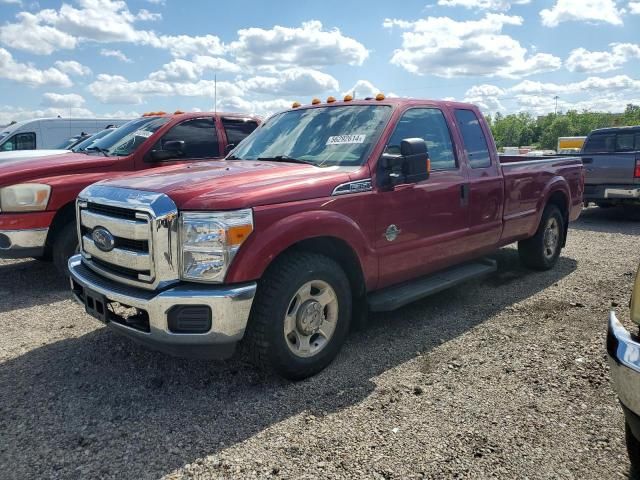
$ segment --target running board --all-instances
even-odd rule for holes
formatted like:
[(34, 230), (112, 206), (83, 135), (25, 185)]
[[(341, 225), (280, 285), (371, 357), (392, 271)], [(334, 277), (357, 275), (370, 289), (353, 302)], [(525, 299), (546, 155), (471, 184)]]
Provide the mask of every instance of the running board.
[(396, 285), (374, 292), (368, 296), (369, 309), (374, 312), (391, 311), (469, 280), (497, 271), (497, 263), (494, 259), (484, 258), (476, 261), (455, 266), (415, 280)]

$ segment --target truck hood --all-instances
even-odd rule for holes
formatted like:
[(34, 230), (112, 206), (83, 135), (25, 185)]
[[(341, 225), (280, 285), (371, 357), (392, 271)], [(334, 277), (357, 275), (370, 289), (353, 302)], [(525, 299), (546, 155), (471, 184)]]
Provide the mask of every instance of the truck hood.
[(336, 167), (319, 168), (314, 166), (279, 162), (227, 160), (194, 163), (190, 165), (172, 166), (134, 174), (103, 182), (102, 185), (149, 191), (167, 194), (181, 210), (226, 210), (243, 208), (330, 196), (336, 186), (350, 180), (349, 173), (354, 172), (354, 168)]
[(5, 160), (0, 160), (0, 186), (4, 186), (32, 181), (45, 181), (47, 177), (53, 177), (81, 172), (96, 169), (103, 169), (117, 162), (120, 158), (89, 155), (78, 153), (68, 152), (63, 154), (46, 157), (12, 158)]
[(32, 158), (61, 155), (72, 153), (70, 150), (62, 150), (58, 149), (46, 150), (29, 150), (7, 151), (0, 152), (0, 162), (11, 159), (26, 158)]

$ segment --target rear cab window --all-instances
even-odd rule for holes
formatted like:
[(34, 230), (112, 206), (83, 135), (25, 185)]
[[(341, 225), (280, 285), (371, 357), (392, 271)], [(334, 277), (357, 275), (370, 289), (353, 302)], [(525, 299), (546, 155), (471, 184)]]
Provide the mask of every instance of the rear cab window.
[(583, 152), (586, 153), (610, 153), (615, 151), (616, 141), (616, 137), (615, 133), (609, 132), (604, 132), (600, 133), (595, 133), (589, 136), (585, 144)]
[(237, 118), (228, 118), (223, 117), (222, 120), (223, 127), (227, 138), (227, 144), (230, 146), (237, 146), (239, 143), (256, 129), (258, 125), (257, 121), (251, 119)]
[(470, 167), (474, 169), (479, 168), (491, 167), (491, 158), (486, 137), (483, 131), (478, 118), (473, 110), (461, 109), (456, 109), (455, 114), (456, 122), (460, 131)]
[(400, 155), (400, 144), (403, 139), (412, 138), (420, 138), (426, 141), (432, 170), (449, 170), (458, 168), (452, 144), (450, 131), (442, 111), (436, 108), (426, 107), (424, 108), (411, 108), (404, 113), (398, 122), (386, 146), (385, 153), (396, 155)]

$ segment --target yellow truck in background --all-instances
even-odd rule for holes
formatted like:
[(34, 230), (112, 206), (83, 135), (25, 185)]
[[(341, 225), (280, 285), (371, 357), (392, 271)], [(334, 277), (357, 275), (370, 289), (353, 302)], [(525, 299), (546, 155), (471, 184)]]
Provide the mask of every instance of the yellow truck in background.
[(557, 154), (574, 154), (580, 152), (587, 137), (585, 136), (574, 136), (570, 137), (558, 137), (558, 143)]

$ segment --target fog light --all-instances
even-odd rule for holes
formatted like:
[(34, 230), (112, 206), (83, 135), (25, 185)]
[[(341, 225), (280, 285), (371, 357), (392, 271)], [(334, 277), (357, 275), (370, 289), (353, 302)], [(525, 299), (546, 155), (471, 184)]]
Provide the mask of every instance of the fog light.
[(212, 314), (211, 310), (208, 306), (200, 305), (179, 305), (171, 308), (168, 313), (168, 328), (173, 333), (181, 333), (185, 334), (190, 333), (206, 333), (211, 329), (212, 323)]

